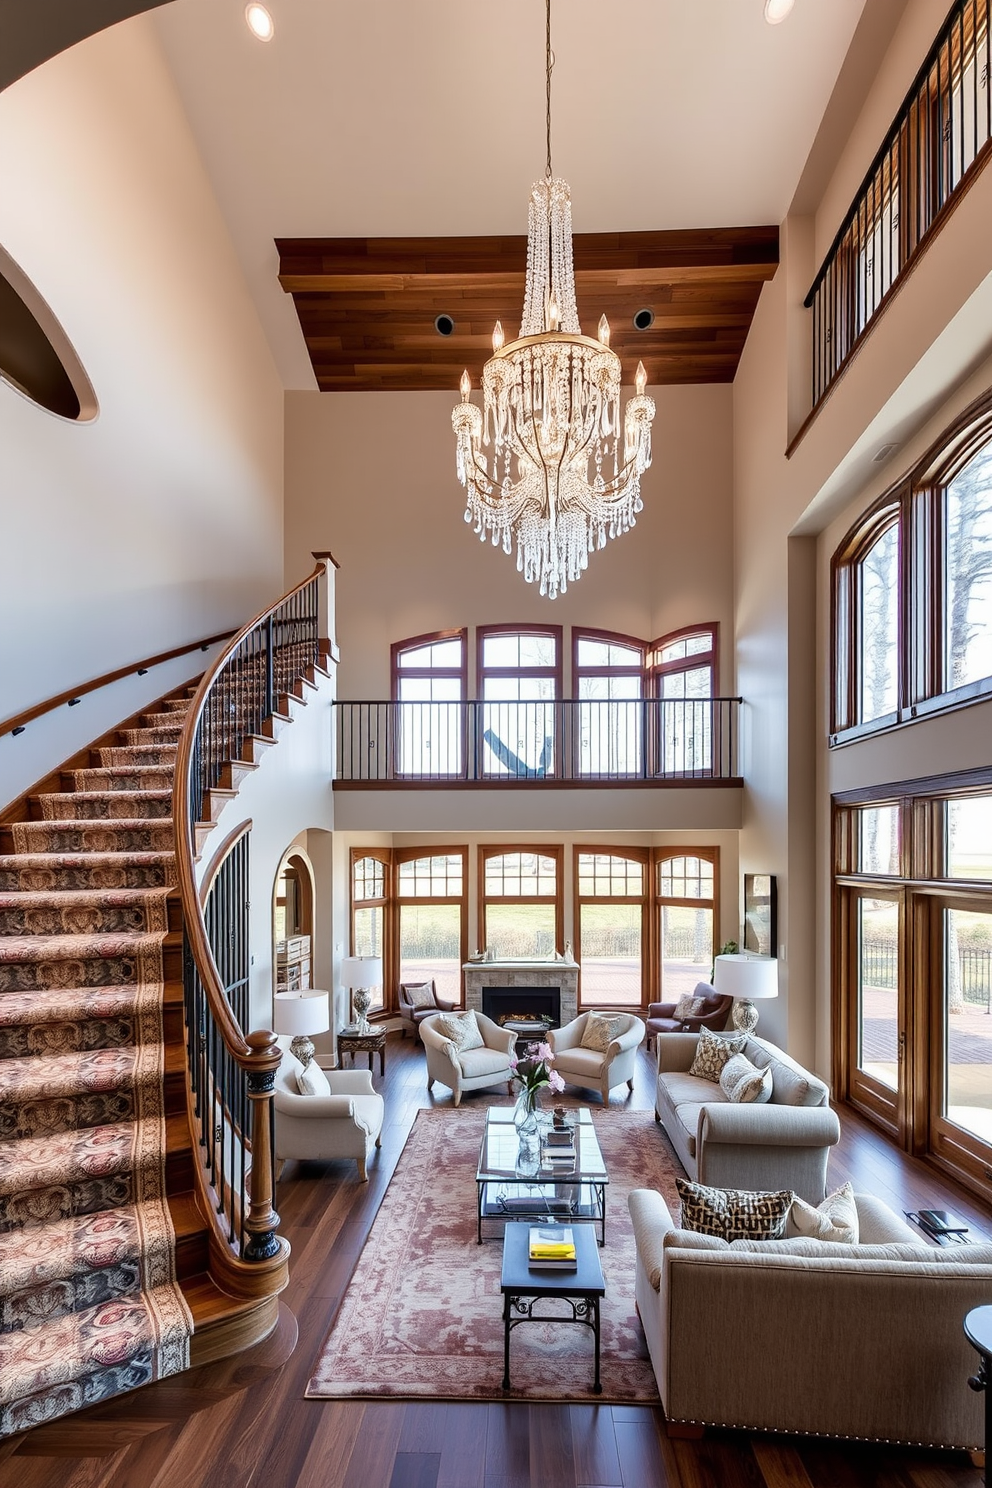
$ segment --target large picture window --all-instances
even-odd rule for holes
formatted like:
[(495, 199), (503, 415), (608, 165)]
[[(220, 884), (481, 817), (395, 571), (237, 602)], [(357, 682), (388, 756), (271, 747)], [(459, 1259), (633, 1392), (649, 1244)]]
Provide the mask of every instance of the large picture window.
[(981, 787), (969, 776), (967, 793), (949, 779), (944, 790), (918, 794), (911, 785), (888, 802), (841, 798), (835, 806), (835, 859), (834, 1080), (836, 1091), (886, 1128), (907, 1149), (925, 1153), (987, 1197), (992, 1190), (992, 772)]
[(902, 723), (942, 708), (957, 706), (992, 692), (992, 392), (972, 406), (931, 449), (915, 469), (871, 508), (846, 536), (833, 557), (833, 698), (831, 744), (869, 731)]
[(645, 1003), (645, 981), (647, 970), (649, 851), (634, 849), (588, 849), (576, 847), (576, 930), (581, 971), (580, 1002), (585, 1007), (620, 1006), (638, 1007)]
[(467, 899), (466, 848), (454, 848), (425, 855), (423, 848), (396, 850), (394, 856), (399, 982), (423, 982), (433, 979), (441, 996), (459, 1003), (461, 996), (461, 966), (467, 958)]
[(548, 959), (563, 948), (562, 872), (563, 850), (560, 846), (515, 849), (480, 847), (480, 931), (485, 948), (491, 950), (497, 959)]

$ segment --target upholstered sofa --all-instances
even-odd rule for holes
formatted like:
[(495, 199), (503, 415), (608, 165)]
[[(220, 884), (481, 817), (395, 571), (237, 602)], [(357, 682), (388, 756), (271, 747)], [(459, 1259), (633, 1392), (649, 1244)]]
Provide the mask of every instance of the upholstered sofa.
[(274, 1086), (275, 1130), (275, 1152), (278, 1172), (287, 1159), (321, 1160), (352, 1159), (357, 1162), (360, 1180), (367, 1181), (367, 1161), (379, 1144), (384, 1115), (384, 1100), (374, 1089), (371, 1074), (368, 1070), (325, 1071), (330, 1095), (304, 1095), (299, 1092), (297, 1076), (302, 1066), (280, 1039), (283, 1051)]
[(635, 1298), (668, 1421), (973, 1449), (984, 1440), (983, 1399), (967, 1387), (979, 1361), (961, 1331), (964, 1316), (992, 1294), (992, 1245), (932, 1247), (875, 1197), (855, 1194), (860, 1232), (857, 1246), (813, 1240), (726, 1241), (677, 1229), (662, 1196), (651, 1190), (634, 1190), (628, 1200), (636, 1241)]
[(698, 982), (693, 991), (693, 998), (701, 1000), (704, 1004), (695, 1015), (682, 1019), (675, 1018), (676, 1002), (653, 1002), (648, 1005), (646, 1019), (648, 1048), (659, 1033), (696, 1032), (704, 1026), (715, 1032), (720, 1032), (725, 1028), (733, 1006), (733, 997), (721, 995), (707, 982)]
[(512, 1094), (512, 1072), (509, 1061), (516, 1042), (516, 1034), (480, 1013), (475, 1014), (484, 1046), (461, 1051), (438, 1025), (439, 1014), (434, 1014), (420, 1022), (419, 1031), (425, 1050), (427, 1066), (427, 1089), (431, 1090), (435, 1081), (452, 1089), (455, 1106), (459, 1106), (463, 1092), (487, 1088), (505, 1082)]
[(840, 1124), (830, 1105), (827, 1085), (773, 1045), (751, 1036), (742, 1051), (755, 1066), (772, 1070), (772, 1095), (767, 1104), (732, 1104), (718, 1083), (689, 1074), (700, 1035), (675, 1032), (657, 1040), (656, 1114), (688, 1175), (707, 1185), (763, 1190), (790, 1189), (811, 1203), (819, 1203), (825, 1195), (828, 1151), (840, 1138)]

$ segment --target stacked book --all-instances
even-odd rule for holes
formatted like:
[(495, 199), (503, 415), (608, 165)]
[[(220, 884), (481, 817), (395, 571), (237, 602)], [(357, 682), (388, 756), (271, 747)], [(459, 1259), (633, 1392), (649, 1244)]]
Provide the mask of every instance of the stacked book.
[(532, 1226), (529, 1231), (529, 1264), (531, 1268), (573, 1270), (577, 1268), (577, 1258), (572, 1227), (556, 1225), (544, 1226)]
[(564, 1170), (574, 1167), (576, 1153), (573, 1130), (570, 1126), (561, 1128), (552, 1128), (544, 1134), (542, 1144), (542, 1166), (559, 1167)]

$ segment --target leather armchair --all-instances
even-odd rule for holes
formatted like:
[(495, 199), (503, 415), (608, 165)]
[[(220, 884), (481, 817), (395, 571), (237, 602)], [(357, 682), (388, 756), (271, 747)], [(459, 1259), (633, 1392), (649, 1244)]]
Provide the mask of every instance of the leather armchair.
[(645, 1027), (641, 1018), (633, 1014), (622, 1014), (609, 1009), (600, 1011), (602, 1016), (622, 1018), (623, 1022), (620, 1033), (609, 1045), (605, 1053), (581, 1046), (589, 1013), (585, 1012), (559, 1030), (548, 1031), (547, 1040), (555, 1055), (554, 1067), (567, 1083), (588, 1088), (599, 1087), (604, 1105), (608, 1105), (610, 1088), (625, 1082), (632, 1092), (637, 1050), (645, 1035)]
[(649, 1047), (653, 1038), (659, 1033), (682, 1032), (697, 1032), (702, 1026), (719, 1033), (726, 1027), (733, 1003), (733, 998), (719, 995), (709, 983), (698, 982), (692, 996), (705, 999), (705, 1006), (699, 1014), (679, 1021), (674, 1017), (676, 1002), (652, 1002), (647, 1009), (646, 1027)]
[(296, 1076), (302, 1065), (285, 1047), (274, 1085), (276, 1174), (287, 1159), (320, 1160), (353, 1159), (357, 1162), (360, 1179), (367, 1182), (367, 1160), (381, 1144), (381, 1132), (384, 1116), (384, 1098), (374, 1090), (371, 1073), (367, 1070), (325, 1071), (331, 1093), (327, 1096), (300, 1094)]
[(427, 1087), (430, 1091), (435, 1081), (450, 1088), (454, 1095), (454, 1105), (459, 1106), (463, 1091), (486, 1088), (504, 1082), (513, 1094), (512, 1073), (509, 1061), (516, 1042), (516, 1035), (479, 1012), (476, 1016), (484, 1047), (461, 1051), (436, 1026), (437, 1013), (421, 1021), (419, 1028), (427, 1059)]
[(425, 982), (399, 983), (398, 1000), (399, 1015), (403, 1021), (402, 1031), (404, 1038), (409, 1030), (417, 1041), (419, 1037), (419, 1025), (423, 1020), (439, 1011), (449, 1012), (456, 1010), (457, 1003), (438, 997), (435, 980), (431, 979), (429, 983), (434, 996), (434, 1005), (423, 1008), (415, 1008), (409, 998), (408, 988), (429, 985)]

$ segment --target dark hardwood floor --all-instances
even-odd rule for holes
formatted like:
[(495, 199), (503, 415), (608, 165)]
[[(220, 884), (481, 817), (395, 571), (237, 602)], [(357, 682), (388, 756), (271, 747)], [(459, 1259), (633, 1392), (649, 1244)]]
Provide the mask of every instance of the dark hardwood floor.
[[(305, 1384), (418, 1109), (433, 1104), (426, 1091), (423, 1055), (411, 1042), (390, 1034), (385, 1082), (386, 1120), (380, 1157), (371, 1164), (369, 1184), (357, 1183), (354, 1164), (288, 1164), (277, 1195), (283, 1230), (292, 1243), (291, 1281), (277, 1333), (251, 1353), (196, 1370), (52, 1424), (0, 1446), (0, 1488), (281, 1488), (978, 1488), (984, 1477), (963, 1454), (940, 1454), (833, 1442), (713, 1431), (700, 1441), (668, 1439), (660, 1409), (640, 1406), (322, 1402), (303, 1399)], [(955, 1208), (984, 1236), (992, 1234), (992, 1216), (969, 1196), (896, 1149), (852, 1112), (843, 1112), (843, 1139), (831, 1159), (831, 1182), (848, 1178), (902, 1210), (924, 1205)], [(632, 1105), (646, 1109), (653, 1101), (652, 1060), (642, 1049)], [(450, 1102), (449, 1093), (436, 1089), (439, 1106)], [(465, 1099), (486, 1103), (486, 1092)]]

